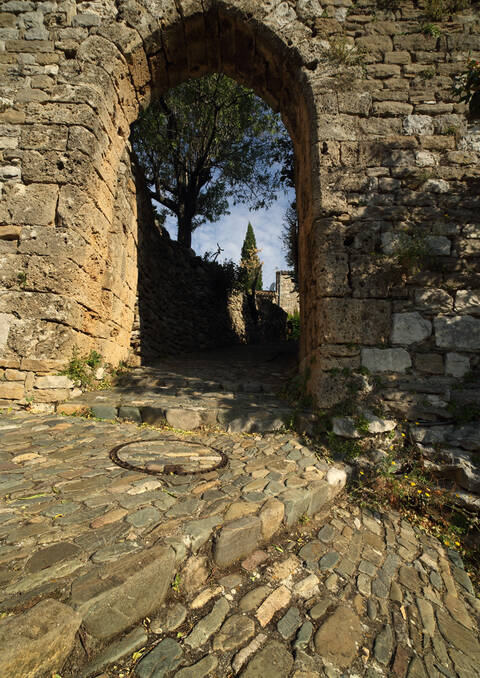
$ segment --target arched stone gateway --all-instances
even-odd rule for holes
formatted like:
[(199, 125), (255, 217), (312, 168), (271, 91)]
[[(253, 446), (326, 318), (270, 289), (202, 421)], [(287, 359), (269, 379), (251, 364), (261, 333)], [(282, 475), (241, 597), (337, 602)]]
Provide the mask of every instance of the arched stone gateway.
[(478, 17), (470, 12), (452, 19), (444, 33), (429, 29), (423, 11), (408, 3), (391, 13), (368, 1), (356, 6), (349, 2), (222, 0), (100, 0), (93, 2), (39, 2), (8, 0), (2, 4), (0, 30), (0, 126), (2, 199), (0, 210), (0, 365), (6, 380), (0, 383), (0, 405), (34, 395), (39, 402), (54, 398), (40, 374), (57, 370), (70, 356), (74, 345), (83, 351), (95, 348), (113, 363), (125, 358), (129, 350), (138, 280), (138, 211), (143, 208), (128, 156), (129, 126), (153, 97), (187, 78), (220, 70), (252, 88), (281, 113), (294, 142), (297, 164), (297, 202), (300, 224), (300, 290), (303, 324), (300, 366), (320, 404), (329, 406), (349, 392), (349, 371), (362, 368), (388, 375), (389, 397), (405, 408), (404, 391), (428, 395), (432, 412), (443, 407), (455, 381), (477, 367), (480, 344), (480, 309), (479, 134), (451, 93), (452, 80), (470, 53), (480, 55)]

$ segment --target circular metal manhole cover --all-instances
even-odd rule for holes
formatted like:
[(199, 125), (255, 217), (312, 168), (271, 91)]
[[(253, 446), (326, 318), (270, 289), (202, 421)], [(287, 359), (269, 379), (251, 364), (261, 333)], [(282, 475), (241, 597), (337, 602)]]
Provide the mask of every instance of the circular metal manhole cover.
[(114, 463), (124, 468), (153, 475), (174, 473), (178, 475), (185, 475), (208, 472), (217, 469), (226, 465), (227, 459), (224, 453), (217, 449), (199, 443), (177, 439), (153, 439), (128, 442), (113, 448), (110, 453), (110, 457)]

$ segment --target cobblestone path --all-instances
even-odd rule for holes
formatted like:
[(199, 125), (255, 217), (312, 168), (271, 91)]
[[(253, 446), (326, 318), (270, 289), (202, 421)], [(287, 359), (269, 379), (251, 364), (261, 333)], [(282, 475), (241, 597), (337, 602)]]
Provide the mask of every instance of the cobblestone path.
[[(26, 413), (3, 413), (0, 422), (0, 674), (11, 677), (47, 676), (60, 671), (63, 678), (94, 676), (151, 678), (243, 675), (247, 677), (386, 676), (477, 678), (480, 659), (478, 632), (479, 604), (459, 556), (392, 514), (377, 517), (353, 505), (341, 491), (346, 473), (320, 461), (292, 434), (245, 435), (205, 432), (178, 433), (56, 415), (37, 416)], [(191, 440), (223, 452), (229, 461), (225, 467), (195, 475), (150, 475), (116, 466), (107, 454), (112, 447), (134, 440)]]

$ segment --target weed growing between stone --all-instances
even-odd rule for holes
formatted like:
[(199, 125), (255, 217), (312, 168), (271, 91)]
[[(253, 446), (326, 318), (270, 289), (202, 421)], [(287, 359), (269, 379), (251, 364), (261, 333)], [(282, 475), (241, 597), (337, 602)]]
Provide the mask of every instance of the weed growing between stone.
[[(114, 378), (125, 372), (128, 369), (122, 361), (116, 368), (110, 365), (104, 363), (103, 358), (97, 351), (93, 350), (89, 353), (82, 356), (76, 346), (72, 350), (72, 356), (66, 368), (60, 374), (64, 375), (70, 378), (76, 386), (84, 390), (99, 390), (110, 387)], [(97, 370), (103, 367), (101, 376), (97, 377)]]
[(380, 512), (392, 509), (398, 511), (404, 518), (424, 531), (440, 539), (447, 548), (459, 552), (464, 560), (468, 572), (478, 589), (480, 581), (480, 553), (478, 547), (480, 532), (480, 517), (456, 503), (455, 497), (449, 490), (438, 486), (438, 480), (425, 468), (420, 451), (413, 446), (407, 444), (406, 446), (392, 445), (391, 453), (377, 466), (366, 466), (358, 470), (350, 485), (350, 493), (359, 505)]

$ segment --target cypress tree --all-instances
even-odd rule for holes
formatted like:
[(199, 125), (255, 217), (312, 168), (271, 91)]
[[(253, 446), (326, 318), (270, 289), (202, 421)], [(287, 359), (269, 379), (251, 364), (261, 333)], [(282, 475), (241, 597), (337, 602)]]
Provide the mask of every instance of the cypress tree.
[(259, 258), (259, 251), (257, 248), (256, 239), (253, 228), (249, 221), (241, 252), (241, 260), (240, 265), (243, 272), (244, 288), (247, 292), (251, 290), (262, 290), (263, 286), (262, 275), (262, 263)]

